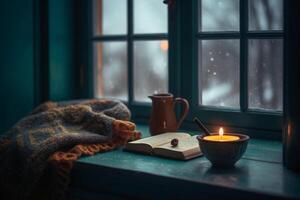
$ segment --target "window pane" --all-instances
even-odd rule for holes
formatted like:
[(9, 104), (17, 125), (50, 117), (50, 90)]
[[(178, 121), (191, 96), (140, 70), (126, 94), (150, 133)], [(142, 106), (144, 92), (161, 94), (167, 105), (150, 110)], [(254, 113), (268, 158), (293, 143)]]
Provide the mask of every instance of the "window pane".
[(218, 106), (227, 107), (239, 107), (239, 98), (240, 94), (239, 89), (239, 61), (240, 57), (239, 48), (239, 40), (203, 40), (199, 42), (199, 75), (199, 101), (200, 105)]
[(254, 39), (249, 41), (249, 57), (248, 62), (249, 78), (248, 82), (249, 94), (249, 108), (256, 108), (278, 110), (282, 110), (282, 103), (283, 67), (283, 41), (280, 39)]
[(282, 30), (283, 24), (283, 1), (281, 0), (249, 0), (249, 30)]
[(167, 33), (167, 5), (163, 4), (163, 0), (134, 0), (134, 33)]
[(124, 100), (128, 100), (127, 71), (127, 42), (98, 42), (94, 44), (94, 55), (95, 77), (95, 93), (96, 97), (109, 97), (116, 98)]
[(238, 31), (239, 29), (239, 0), (199, 0), (199, 31)]
[(94, 35), (100, 35), (121, 34), (126, 34), (127, 32), (127, 0), (93, 0), (93, 31)]
[(165, 39), (160, 41), (135, 41), (134, 44), (134, 101), (150, 102), (148, 96), (154, 93), (159, 93), (168, 92), (168, 43)]

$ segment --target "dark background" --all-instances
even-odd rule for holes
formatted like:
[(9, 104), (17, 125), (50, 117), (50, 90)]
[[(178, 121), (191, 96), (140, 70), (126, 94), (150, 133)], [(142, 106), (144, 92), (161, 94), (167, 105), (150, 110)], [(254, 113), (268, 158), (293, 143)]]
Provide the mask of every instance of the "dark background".
[[(14, 124), (19, 119), (31, 111), (33, 107), (47, 99), (54, 100), (65, 100), (75, 98), (79, 96), (79, 81), (76, 72), (82, 64), (78, 55), (81, 48), (80, 46), (79, 33), (81, 19), (77, 18), (81, 15), (77, 12), (82, 2), (75, 0), (52, 0), (48, 1), (38, 0), (1, 0), (0, 3), (0, 53), (1, 57), (0, 70), (0, 90), (1, 94), (0, 103), (0, 135)], [(77, 77), (75, 79), (70, 77)]]

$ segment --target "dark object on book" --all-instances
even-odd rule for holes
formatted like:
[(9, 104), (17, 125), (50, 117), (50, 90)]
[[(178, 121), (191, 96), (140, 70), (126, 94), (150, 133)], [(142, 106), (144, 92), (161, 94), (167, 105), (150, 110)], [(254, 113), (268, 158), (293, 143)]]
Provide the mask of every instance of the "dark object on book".
[(130, 112), (124, 104), (118, 101), (101, 99), (93, 100), (66, 102), (57, 103), (53, 102), (48, 102), (43, 104), (37, 108), (28, 116), (22, 119), (16, 124), (6, 133), (0, 137), (0, 199), (61, 199), (68, 184), (70, 172), (75, 161), (82, 155), (92, 155), (95, 153), (107, 151), (114, 149), (126, 143), (132, 137), (138, 136), (134, 124), (128, 121), (130, 117)]
[[(151, 155), (163, 156), (164, 157), (182, 160), (187, 160), (203, 155), (199, 147), (199, 144), (195, 136), (191, 136), (189, 133), (175, 132), (166, 133), (157, 135), (127, 143), (124, 149), (130, 151), (138, 152)], [(175, 136), (178, 141), (177, 146), (173, 147), (171, 141)]]
[[(149, 97), (152, 101), (152, 108), (149, 127), (151, 135), (155, 135), (168, 132), (176, 132), (187, 115), (189, 110), (189, 104), (187, 100), (182, 98), (176, 98), (174, 99), (173, 95), (168, 93), (164, 93), (166, 94), (155, 94)], [(178, 121), (176, 118), (176, 115), (174, 109), (176, 103), (179, 103), (183, 105), (183, 111)]]
[(176, 147), (178, 144), (179, 140), (176, 138), (175, 138), (171, 140), (171, 143), (172, 147)]
[(196, 117), (192, 120), (199, 126), (199, 128), (203, 130), (205, 135), (210, 135), (210, 132), (200, 120)]

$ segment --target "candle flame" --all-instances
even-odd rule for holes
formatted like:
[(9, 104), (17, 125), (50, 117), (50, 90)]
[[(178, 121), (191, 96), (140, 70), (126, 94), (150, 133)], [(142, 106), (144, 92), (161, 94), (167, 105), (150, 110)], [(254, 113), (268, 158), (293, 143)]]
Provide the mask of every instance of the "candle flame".
[(222, 127), (219, 129), (219, 135), (222, 137), (224, 135), (224, 131)]

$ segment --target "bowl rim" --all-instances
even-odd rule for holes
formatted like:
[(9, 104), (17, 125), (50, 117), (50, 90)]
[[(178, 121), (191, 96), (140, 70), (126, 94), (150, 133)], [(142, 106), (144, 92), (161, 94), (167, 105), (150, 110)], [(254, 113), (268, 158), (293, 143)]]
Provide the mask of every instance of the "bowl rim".
[[(229, 135), (238, 136), (239, 138), (238, 140), (230, 141), (223, 141), (221, 142), (217, 141), (205, 140), (204, 137), (209, 135), (202, 134), (196, 137), (198, 141), (205, 142), (216, 143), (220, 144), (221, 143), (234, 143), (247, 141), (251, 138), (247, 135), (238, 133), (226, 133), (223, 135)], [(220, 135), (217, 133), (212, 133), (210, 135)]]

